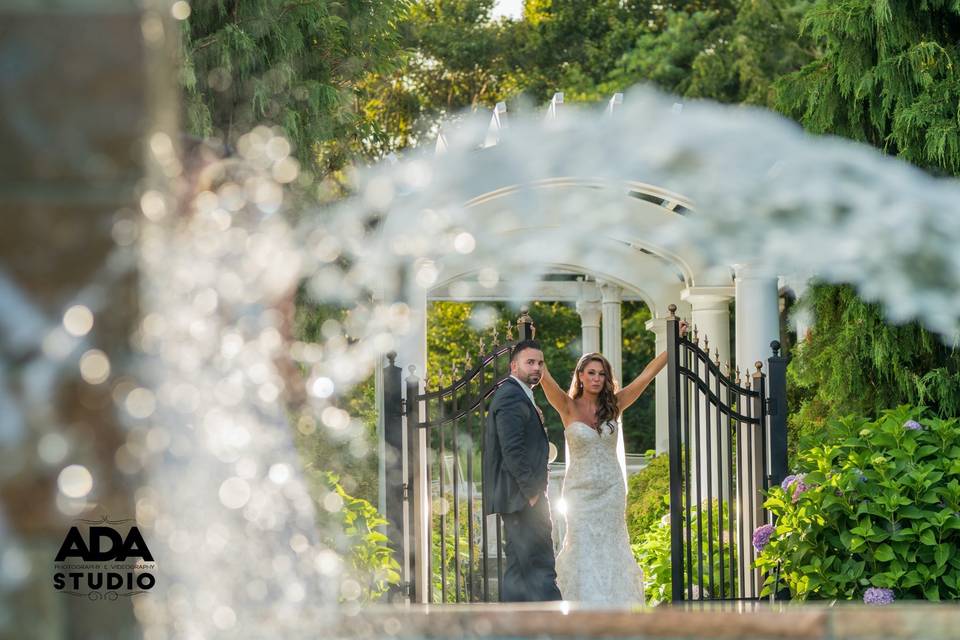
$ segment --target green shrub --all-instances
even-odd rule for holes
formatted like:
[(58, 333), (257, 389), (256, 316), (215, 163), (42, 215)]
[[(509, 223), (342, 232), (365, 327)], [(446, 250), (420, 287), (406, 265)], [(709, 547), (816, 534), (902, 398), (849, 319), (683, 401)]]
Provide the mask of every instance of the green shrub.
[(348, 495), (339, 483), (339, 476), (329, 472), (318, 472), (329, 489), (341, 498), (343, 506), (336, 514), (339, 518), (339, 526), (343, 534), (339, 539), (325, 541), (345, 555), (348, 562), (343, 579), (352, 579), (361, 586), (361, 602), (375, 601), (385, 594), (390, 587), (400, 583), (400, 567), (387, 543), (389, 539), (376, 528), (388, 524), (374, 506), (366, 500)]
[(631, 543), (638, 543), (651, 532), (651, 527), (669, 512), (669, 460), (666, 454), (651, 458), (647, 466), (629, 478), (626, 514), (627, 525)]
[[(647, 531), (632, 547), (634, 555), (644, 574), (645, 597), (647, 604), (654, 605), (672, 601), (672, 572), (670, 530), (669, 518), (665, 515), (653, 523)], [(703, 586), (699, 585), (700, 562), (701, 556), (707, 556), (709, 549), (709, 522), (705, 508), (699, 518), (695, 511), (691, 514), (692, 544), (697, 545), (698, 523), (702, 517), (702, 553), (697, 555), (695, 546), (692, 554), (695, 594), (703, 592), (704, 596), (720, 597), (721, 565), (719, 550), (720, 534), (716, 523), (721, 516), (725, 525), (728, 521), (729, 513), (725, 503), (721, 513), (719, 502), (715, 499), (712, 503), (713, 545), (712, 568), (704, 567)], [(736, 555), (730, 543), (734, 538), (725, 526), (724, 531), (723, 577), (725, 586), (724, 596), (728, 598), (736, 592), (736, 581), (731, 585), (732, 568), (736, 567)], [(709, 594), (711, 582), (710, 573), (711, 568), (713, 573), (712, 580), (715, 593)]]
[(770, 592), (779, 565), (781, 587), (785, 582), (795, 599), (837, 598), (860, 599), (869, 587), (889, 589), (900, 599), (954, 599), (960, 596), (960, 556), (954, 552), (960, 545), (960, 424), (956, 418), (944, 419), (929, 416), (924, 409), (904, 405), (884, 412), (878, 420), (850, 417), (830, 422), (826, 442), (798, 452), (798, 468), (804, 474), (799, 483), (771, 489), (765, 504), (777, 518), (773, 534), (756, 563), (767, 575), (764, 593)]
[[(453, 512), (451, 508), (444, 520), (443, 550), (445, 554), (441, 565), (440, 507), (438, 498), (434, 498), (431, 539), (432, 583), (432, 603), (470, 602), (472, 592), (474, 600), (482, 600), (483, 590), (482, 505), (479, 499), (475, 500), (473, 512), (473, 563), (471, 567), (470, 559), (469, 516), (466, 498), (459, 506), (458, 529), (454, 527)], [(446, 593), (443, 592), (443, 570), (446, 571)], [(461, 579), (457, 583), (456, 572), (459, 568)], [(469, 582), (471, 568), (473, 573), (473, 583)], [(493, 536), (497, 535), (495, 530), (488, 533)]]

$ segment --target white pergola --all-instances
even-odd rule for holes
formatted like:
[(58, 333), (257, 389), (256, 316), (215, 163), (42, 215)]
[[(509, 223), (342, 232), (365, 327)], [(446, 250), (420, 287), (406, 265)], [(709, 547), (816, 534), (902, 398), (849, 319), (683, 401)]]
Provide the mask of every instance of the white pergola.
[[(536, 300), (574, 302), (581, 318), (583, 352), (600, 351), (611, 361), (617, 381), (622, 383), (621, 306), (624, 300), (643, 300), (653, 315), (646, 327), (655, 334), (657, 351), (665, 350), (665, 321), (668, 304), (677, 304), (679, 315), (689, 318), (719, 360), (745, 369), (770, 356), (770, 342), (779, 338), (778, 274), (763, 272), (748, 264), (719, 265), (706, 263), (702, 252), (692, 245), (673, 252), (652, 242), (655, 228), (680, 217), (684, 224), (696, 224), (697, 204), (679, 194), (639, 181), (616, 185), (587, 177), (559, 176), (527, 184), (484, 184), (481, 194), (462, 204), (477, 219), (497, 220), (503, 210), (519, 211), (523, 214), (496, 228), (494, 239), (506, 252), (521, 239), (535, 235), (542, 246), (548, 247), (561, 236), (552, 212), (573, 198), (581, 198), (599, 190), (618, 190), (625, 224), (605, 236), (594, 235), (591, 241), (596, 250), (575, 261), (551, 262), (548, 255), (530, 257), (531, 263), (550, 275), (518, 298), (516, 287), (506, 278), (492, 286), (481, 284), (478, 274), (482, 266), (472, 261), (470, 255), (446, 258), (442, 280), (409, 302), (415, 332), (399, 347), (397, 363), (405, 368), (412, 364), (422, 379), (426, 370), (426, 312), (428, 301), (453, 300), (462, 302), (511, 301), (520, 304)], [(667, 449), (667, 410), (665, 371), (656, 383), (656, 452)], [(495, 154), (501, 135), (508, 135), (505, 103), (495, 105), (481, 154)], [(564, 98), (558, 92), (548, 106), (547, 119), (558, 118)], [(399, 222), (388, 215), (382, 228), (387, 238), (400, 231)], [(731, 353), (730, 302), (735, 303), (735, 353)], [(619, 93), (609, 101), (607, 113), (611, 115), (623, 99)], [(446, 141), (442, 133), (437, 140), (437, 154), (445, 153)], [(529, 208), (529, 191), (537, 191), (536, 208)]]
[[(622, 303), (626, 300), (642, 300), (652, 312), (646, 328), (655, 334), (657, 352), (665, 351), (668, 305), (676, 305), (680, 316), (690, 319), (701, 339), (708, 339), (711, 356), (747, 372), (771, 355), (770, 342), (780, 338), (779, 276), (747, 264), (710, 264), (698, 246), (673, 244), (671, 249), (656, 243), (657, 229), (673, 223), (696, 225), (699, 203), (638, 177), (634, 180), (616, 183), (587, 176), (557, 175), (516, 183), (478, 174), (471, 182), (475, 195), (459, 205), (469, 217), (483, 221), (487, 234), (483, 241), (500, 251), (530, 251), (530, 237), (544, 250), (523, 256), (541, 277), (535, 284), (518, 287), (508, 273), (492, 282), (482, 276), (485, 266), (471, 254), (444, 256), (442, 276), (429, 287), (407, 287), (407, 297), (412, 329), (397, 346), (396, 364), (425, 380), (427, 356), (427, 312), (429, 301), (442, 300), (466, 302), (507, 301), (519, 305), (536, 300), (573, 302), (580, 316), (583, 352), (600, 351), (610, 360), (617, 380), (622, 383)], [(564, 216), (561, 226), (556, 211), (569, 211), (572, 203), (589, 203), (592, 198), (616, 205), (622, 223), (601, 234), (581, 216)], [(665, 369), (655, 384), (655, 446), (657, 453), (668, 451), (668, 401)], [(496, 104), (480, 153), (496, 163), (496, 154), (507, 152), (497, 145), (506, 134), (506, 104)], [(589, 251), (551, 261), (550, 247), (560, 246), (572, 233), (589, 239)], [(380, 228), (386, 239), (404, 235), (406, 220), (388, 213)], [(559, 117), (563, 98), (557, 93), (548, 107), (547, 120)], [(735, 353), (731, 353), (730, 310), (732, 301), (735, 311)], [(623, 99), (619, 93), (610, 100), (606, 114), (611, 115)], [(437, 140), (436, 153), (444, 154), (448, 143), (442, 133)], [(383, 458), (381, 454), (381, 497), (384, 489)], [(421, 582), (428, 579), (425, 567), (419, 568)], [(425, 452), (426, 436), (421, 432), (420, 449)], [(413, 489), (427, 495), (428, 485)], [(382, 370), (378, 368), (377, 386), (381, 385)], [(578, 222), (584, 226), (581, 234), (576, 233)]]

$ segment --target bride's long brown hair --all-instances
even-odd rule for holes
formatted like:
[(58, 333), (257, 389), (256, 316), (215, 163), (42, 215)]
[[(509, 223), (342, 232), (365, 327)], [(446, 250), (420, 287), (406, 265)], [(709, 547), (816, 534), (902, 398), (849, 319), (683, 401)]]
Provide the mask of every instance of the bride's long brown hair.
[[(604, 385), (597, 397), (596, 424), (591, 426), (602, 436), (601, 426), (615, 420), (619, 417), (619, 408), (616, 396), (616, 384), (614, 380), (610, 363), (602, 354), (594, 352), (585, 354), (581, 357), (576, 366), (568, 393), (569, 397), (575, 399), (583, 396), (583, 386), (579, 379), (579, 374), (584, 371), (589, 362), (599, 362), (605, 374)], [(610, 433), (614, 432), (614, 427), (609, 426)]]

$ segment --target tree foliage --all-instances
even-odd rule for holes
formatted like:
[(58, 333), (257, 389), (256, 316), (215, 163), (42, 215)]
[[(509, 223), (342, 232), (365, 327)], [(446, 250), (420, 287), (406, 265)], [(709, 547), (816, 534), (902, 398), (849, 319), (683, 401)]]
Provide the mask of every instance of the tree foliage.
[[(435, 302), (430, 305), (428, 312), (428, 367), (427, 388), (434, 389), (451, 383), (475, 364), (480, 353), (481, 339), (488, 351), (492, 344), (492, 331), (484, 328), (492, 318), (502, 344), (507, 324), (514, 325), (519, 312), (507, 304), (484, 305), (450, 302)], [(529, 312), (535, 323), (537, 339), (543, 348), (545, 361), (561, 388), (567, 388), (577, 361), (582, 354), (580, 318), (571, 305), (559, 302), (533, 302)], [(623, 373), (628, 381), (637, 375), (655, 355), (655, 335), (643, 326), (650, 315), (645, 304), (626, 301), (623, 305)], [(655, 433), (654, 392), (651, 386), (624, 415), (623, 424), (625, 447), (628, 452), (641, 452), (654, 447)], [(561, 451), (562, 460), (563, 426), (558, 414), (550, 408), (539, 386), (535, 391), (536, 401), (544, 410), (548, 435)]]
[(814, 313), (815, 323), (805, 340), (796, 346), (789, 370), (789, 380), (797, 393), (800, 404), (790, 418), (795, 449), (801, 437), (819, 434), (829, 419), (847, 415), (875, 416), (899, 402), (926, 406), (936, 415), (943, 417), (960, 415), (960, 358), (955, 349), (916, 324), (894, 325), (885, 322), (880, 306), (862, 301), (850, 286), (817, 285), (811, 288), (804, 298)]
[(899, 0), (818, 0), (804, 17), (802, 27), (817, 45), (818, 56), (798, 71), (779, 80), (779, 107), (813, 133), (828, 133), (866, 142), (919, 166), (955, 174), (960, 170), (960, 121), (956, 107), (960, 101), (960, 72), (956, 65), (960, 51), (960, 6), (951, 0), (925, 0), (916, 3)]
[(188, 132), (201, 137), (215, 136), (229, 144), (258, 124), (280, 125), (293, 144), (302, 164), (323, 174), (343, 168), (352, 154), (360, 153), (381, 134), (360, 108), (359, 84), (370, 74), (388, 74), (394, 67), (399, 41), (396, 26), (406, 10), (408, 0), (354, 0), (345, 4), (323, 0), (208, 0), (192, 3), (190, 17), (183, 22), (181, 81), (185, 96), (185, 119)]

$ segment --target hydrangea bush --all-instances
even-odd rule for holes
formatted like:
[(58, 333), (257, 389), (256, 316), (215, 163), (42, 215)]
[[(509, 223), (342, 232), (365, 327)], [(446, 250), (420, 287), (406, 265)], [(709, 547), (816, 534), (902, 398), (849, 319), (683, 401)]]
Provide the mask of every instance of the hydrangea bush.
[[(725, 597), (730, 597), (730, 593), (736, 593), (737, 585), (736, 579), (731, 582), (731, 573), (737, 565), (735, 548), (731, 544), (732, 537), (727, 527), (729, 512), (724, 502), (722, 510), (718, 500), (713, 500), (708, 515), (707, 502), (703, 501), (699, 518), (695, 509), (691, 513), (691, 525), (693, 540), (696, 547), (698, 532), (702, 537), (702, 556), (707, 557), (710, 542), (711, 524), (713, 549), (712, 566), (703, 566), (704, 578), (703, 585), (693, 584), (695, 598), (699, 597), (702, 587), (704, 597), (709, 597), (711, 583), (718, 598), (720, 594), (720, 579), (722, 574), (724, 578)], [(644, 575), (645, 600), (650, 606), (672, 601), (672, 565), (670, 535), (670, 515), (664, 515), (650, 527), (646, 534), (632, 545), (633, 553)], [(717, 523), (719, 518), (724, 518), (723, 545), (724, 553), (722, 571), (719, 552), (721, 537)], [(698, 581), (701, 570), (699, 554), (693, 552), (693, 574)]]
[(767, 574), (763, 595), (770, 594), (779, 569), (779, 589), (786, 585), (795, 599), (858, 599), (870, 604), (886, 604), (896, 599), (956, 599), (960, 592), (960, 516), (960, 423), (957, 418), (943, 419), (927, 416), (922, 408), (903, 406), (885, 412), (875, 422), (854, 416), (834, 421), (823, 444), (798, 452), (799, 474), (770, 489), (765, 505), (774, 515), (775, 528), (767, 532), (755, 531), (754, 544), (762, 549), (756, 565)]

